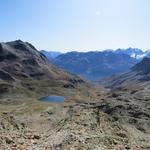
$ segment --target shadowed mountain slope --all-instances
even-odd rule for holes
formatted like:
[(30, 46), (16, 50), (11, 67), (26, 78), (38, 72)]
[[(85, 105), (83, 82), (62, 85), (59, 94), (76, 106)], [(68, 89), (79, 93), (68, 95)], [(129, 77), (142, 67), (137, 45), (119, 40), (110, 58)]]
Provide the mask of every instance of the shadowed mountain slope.
[(108, 78), (106, 78), (100, 82), (106, 87), (114, 87), (122, 85), (126, 86), (130, 85), (131, 86), (140, 85), (138, 86), (145, 84), (143, 85), (147, 85), (150, 84), (150, 58), (145, 58), (140, 62), (136, 64), (136, 65), (131, 68), (129, 72), (124, 73), (116, 75), (114, 75)]
[(17, 80), (18, 79), (36, 79), (40, 80), (45, 79), (53, 79), (51, 78), (58, 79), (66, 79), (66, 80), (72, 77), (71, 75), (57, 68), (49, 62), (45, 56), (40, 53), (30, 44), (26, 42), (23, 42), (21, 40), (10, 42), (0, 44), (0, 59), (1, 63), (0, 64), (1, 74), (0, 78), (3, 78), (3, 80), (6, 73), (6, 80), (8, 75)]

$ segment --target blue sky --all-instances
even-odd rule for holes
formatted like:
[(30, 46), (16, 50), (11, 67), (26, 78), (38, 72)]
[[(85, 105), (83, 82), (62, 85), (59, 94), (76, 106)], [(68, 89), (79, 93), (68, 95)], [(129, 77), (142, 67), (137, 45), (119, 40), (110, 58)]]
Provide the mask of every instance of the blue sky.
[(39, 49), (53, 50), (62, 51), (70, 51), (74, 50), (83, 51), (96, 50), (124, 48), (132, 47), (136, 47), (141, 48), (145, 50), (150, 48), (150, 0), (1, 0), (0, 23), (0, 42), (9, 41), (19, 39), (30, 42), (34, 45)]

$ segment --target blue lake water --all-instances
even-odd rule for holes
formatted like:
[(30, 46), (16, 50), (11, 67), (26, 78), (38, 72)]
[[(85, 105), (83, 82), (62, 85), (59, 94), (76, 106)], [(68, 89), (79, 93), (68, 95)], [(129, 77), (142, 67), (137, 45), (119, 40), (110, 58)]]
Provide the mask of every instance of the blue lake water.
[(65, 99), (63, 96), (51, 95), (49, 96), (45, 96), (40, 98), (39, 100), (45, 102), (58, 103), (62, 103), (66, 100)]

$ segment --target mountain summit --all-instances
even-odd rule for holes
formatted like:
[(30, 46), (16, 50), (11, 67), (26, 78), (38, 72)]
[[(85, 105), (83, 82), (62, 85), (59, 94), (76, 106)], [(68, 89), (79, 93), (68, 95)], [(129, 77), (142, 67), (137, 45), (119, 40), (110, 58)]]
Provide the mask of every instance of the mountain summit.
[[(3, 72), (3, 77), (6, 72), (6, 74), (10, 74), (11, 77), (15, 79), (42, 79), (63, 78), (61, 79), (68, 77), (69, 75), (61, 70), (57, 69), (54, 65), (50, 64), (46, 57), (42, 54), (38, 52), (34, 46), (29, 43), (21, 41), (22, 40), (18, 40), (16, 41), (4, 43), (0, 43), (0, 62), (1, 62), (0, 66), (1, 72)], [(0, 76), (1, 79), (2, 77), (2, 76)]]

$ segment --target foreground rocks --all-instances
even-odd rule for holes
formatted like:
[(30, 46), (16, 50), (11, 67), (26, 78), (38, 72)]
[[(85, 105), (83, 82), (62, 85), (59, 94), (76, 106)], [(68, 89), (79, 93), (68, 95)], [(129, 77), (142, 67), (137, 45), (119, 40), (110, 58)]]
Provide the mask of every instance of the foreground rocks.
[(0, 146), (2, 150), (17, 150), (32, 149), (33, 145), (41, 138), (40, 135), (37, 134), (28, 128), (25, 123), (21, 122), (19, 123), (12, 114), (7, 113), (3, 113), (2, 115), (1, 113), (0, 130)]
[(28, 120), (19, 118), (22, 116), (16, 116), (11, 113), (5, 113), (1, 114), (0, 135), (0, 147), (4, 150), (25, 150), (23, 149), (32, 150), (68, 150), (123, 150), (127, 149), (142, 150), (150, 150), (150, 144), (149, 142), (150, 138), (148, 132), (144, 132), (141, 130), (137, 129), (135, 125), (127, 122), (123, 122), (119, 119), (117, 120), (110, 114), (104, 112), (103, 107), (101, 109), (101, 104), (97, 103), (76, 103), (72, 104), (57, 105), (51, 106), (37, 115), (37, 113), (33, 114)]

